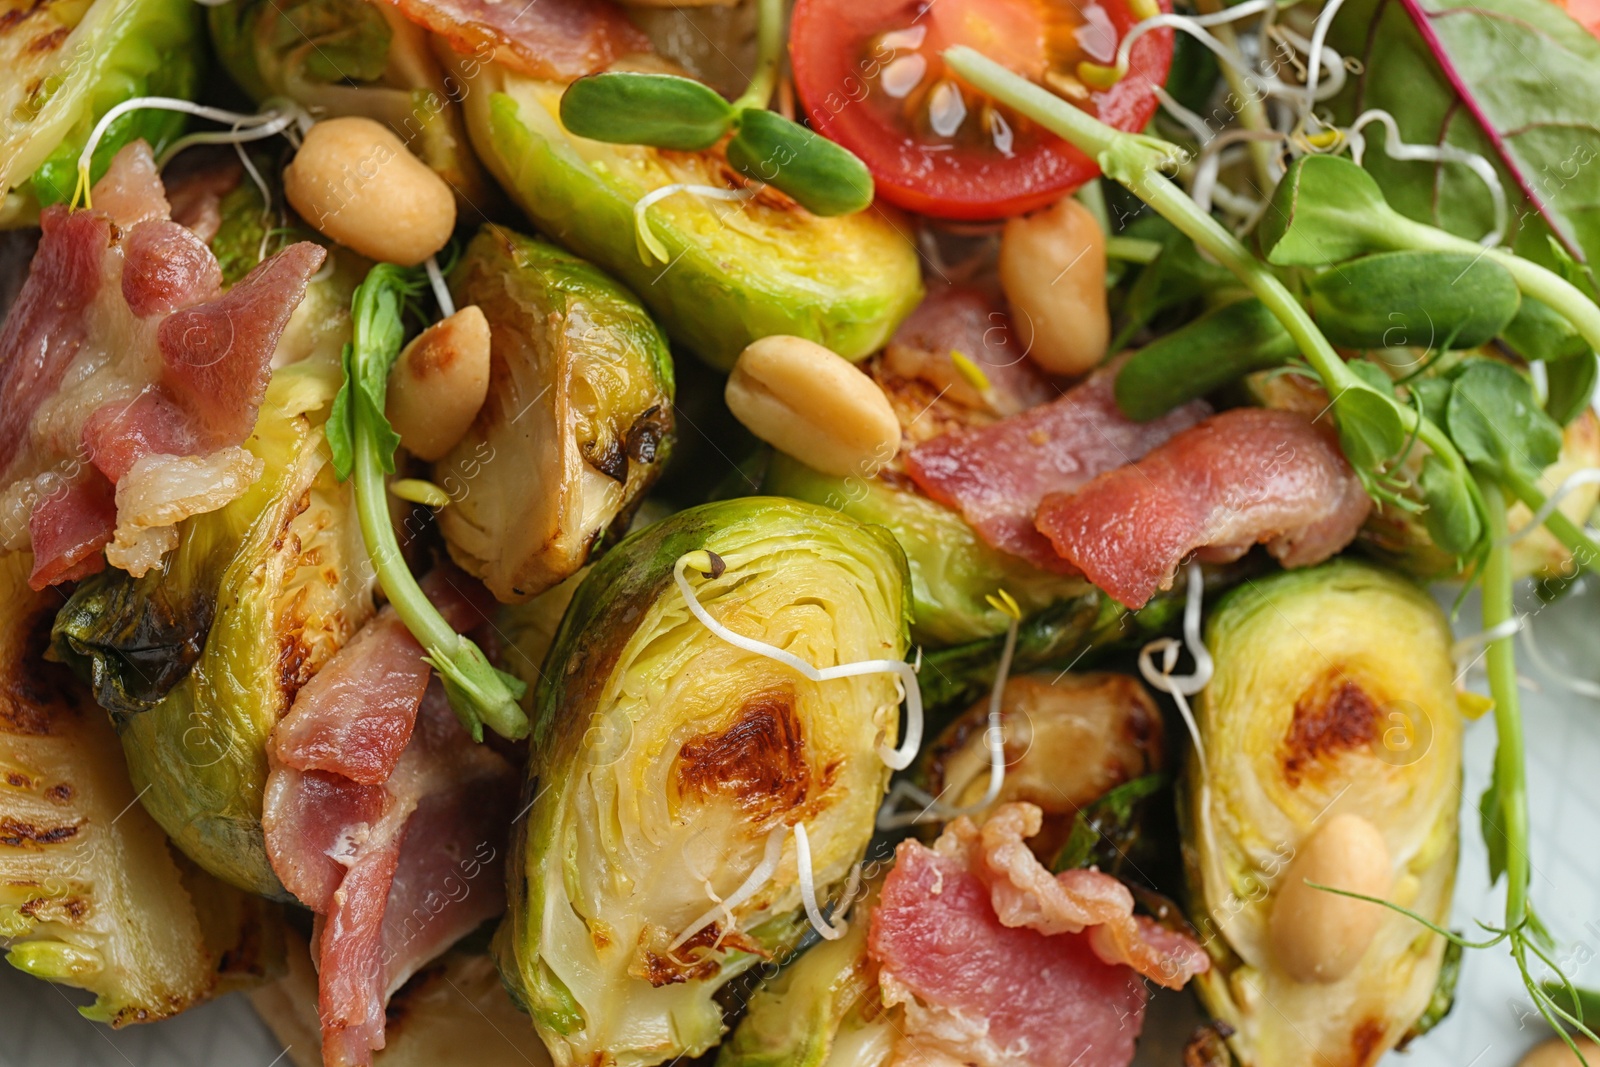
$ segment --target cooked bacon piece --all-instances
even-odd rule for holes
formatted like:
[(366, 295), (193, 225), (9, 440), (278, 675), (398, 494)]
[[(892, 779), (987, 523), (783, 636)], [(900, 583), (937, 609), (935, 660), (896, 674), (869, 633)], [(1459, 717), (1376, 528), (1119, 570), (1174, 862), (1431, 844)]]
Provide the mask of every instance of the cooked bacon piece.
[(114, 483), (119, 482), (138, 460), (149, 454), (182, 455), (194, 454), (198, 449), (195, 432), (182, 413), (159, 389), (150, 389), (127, 403), (116, 402), (104, 405), (94, 411), (85, 423), (81, 437), (85, 453), (94, 465)]
[(161, 219), (142, 223), (132, 229), (121, 245), (125, 259), (121, 282), (123, 296), (132, 312), (141, 318), (168, 313), (200, 301), (214, 298), (221, 291), (222, 275), (216, 259), (206, 244), (187, 228), (169, 220)]
[[(998, 416), (1011, 416), (1058, 396), (1058, 391), (1027, 357), (1014, 335), (1002, 303), (974, 286), (935, 287), (897, 329), (884, 353), (883, 366), (894, 374), (908, 378), (918, 378), (941, 390), (944, 397), (967, 408), (989, 411)], [(958, 371), (952, 352), (961, 352), (981, 370), (990, 388), (985, 394)]]
[(1371, 500), (1331, 436), (1298, 413), (1249, 408), (1224, 412), (1178, 435), (1135, 464), (1105, 473), (1077, 491), (1050, 495), (1039, 506), (1037, 525), (1062, 556), (1081, 569), (1090, 580), (1121, 603), (1137, 609), (1170, 583), (1181, 561), (1197, 548), (1202, 561), (1223, 562), (1237, 558), (1261, 541), (1285, 567), (1307, 566), (1329, 558), (1352, 540), (1371, 509)]
[[(373, 785), (387, 782), (409, 741), (431, 672), (423, 658), (425, 653), (391, 606), (384, 607), (301, 688), (290, 711), (279, 722), (269, 743), (278, 762), (300, 770), (333, 772), (359, 783)], [(452, 568), (439, 566), (423, 579), (421, 587), (451, 626), (461, 632), (480, 624), (484, 617), (482, 604), (475, 604), (463, 590), (479, 585)]]
[(170, 314), (159, 326), (158, 339), (164, 364), (162, 383), (178, 404), (191, 415), (211, 448), (241, 444), (251, 431), (270, 376), (270, 359), (290, 316), (303, 298), (307, 285), (326, 257), (326, 250), (311, 242), (297, 242), (258, 266), (220, 298)]
[(492, 57), (509, 67), (540, 79), (567, 81), (606, 69), (625, 54), (651, 51), (649, 41), (610, 0), (390, 0), (407, 19), (447, 39), (458, 52)]
[(514, 810), (515, 774), (501, 755), (471, 741), (457, 721), (436, 678), (424, 694), (413, 733), (386, 783), (366, 786), (333, 773), (301, 771), (272, 761), (262, 819), (271, 860), (284, 885), (320, 914), (314, 950), (318, 963), (324, 1062), (331, 1065), (369, 1064), (372, 1051), (384, 1047), (384, 1010), (388, 997), (428, 960), (504, 908), (502, 848)]
[(112, 221), (103, 213), (84, 211), (70, 213), (60, 205), (47, 208), (41, 215), (42, 237), (26, 281), (0, 331), (0, 448), (0, 474), (10, 468), (26, 442), (30, 421), (40, 405), (58, 390), (67, 369), (87, 335), (87, 311), (100, 290), (102, 260), (111, 244)]
[(163, 177), (172, 220), (192, 230), (201, 241), (209, 243), (217, 234), (221, 225), (221, 201), (239, 185), (245, 173), (236, 156), (225, 148), (210, 152), (191, 150), (180, 155), (167, 167)]
[(985, 427), (952, 431), (916, 447), (906, 458), (906, 470), (927, 495), (958, 510), (989, 545), (1022, 557), (1044, 569), (1065, 573), (1077, 572), (1034, 527), (1034, 516), (1046, 494), (1072, 491), (1103, 472), (1128, 464), (1211, 413), (1204, 401), (1190, 402), (1149, 423), (1136, 423), (1124, 417), (1116, 407), (1112, 388), (1120, 361), (1105, 366), (1055, 400)]
[(112, 539), (117, 517), (113, 486), (97, 471), (88, 467), (74, 481), (61, 483), (56, 489), (41, 496), (34, 505), (29, 524), (35, 559), (28, 583), (36, 592), (56, 583), (81, 579), (104, 568), (103, 549)]
[(124, 146), (114, 157), (106, 172), (92, 188), (91, 197), (94, 210), (106, 213), (120, 229), (127, 231), (148, 220), (166, 220), (171, 212), (150, 145), (140, 139)]

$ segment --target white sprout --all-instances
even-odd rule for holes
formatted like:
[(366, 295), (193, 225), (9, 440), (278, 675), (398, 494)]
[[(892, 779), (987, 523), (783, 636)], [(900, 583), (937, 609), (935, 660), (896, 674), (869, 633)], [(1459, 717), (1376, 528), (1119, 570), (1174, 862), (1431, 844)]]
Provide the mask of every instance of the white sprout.
[(1428, 145), (1409, 144), (1403, 141), (1396, 120), (1389, 112), (1379, 109), (1369, 109), (1356, 118), (1344, 133), (1350, 142), (1352, 160), (1359, 164), (1365, 149), (1365, 139), (1359, 131), (1376, 121), (1386, 129), (1385, 153), (1398, 161), (1450, 162), (1467, 166), (1489, 188), (1494, 204), (1495, 227), (1478, 242), (1487, 247), (1497, 246), (1505, 234), (1508, 222), (1508, 206), (1502, 184), (1492, 164), (1482, 156), (1448, 144)]
[[(1183, 643), (1171, 638), (1161, 638), (1151, 642), (1142, 649), (1138, 660), (1141, 673), (1150, 686), (1173, 696), (1195, 747), (1203, 778), (1209, 775), (1205, 750), (1197, 724), (1187, 698), (1200, 692), (1210, 681), (1214, 671), (1214, 660), (1201, 638), (1200, 627), (1204, 588), (1203, 573), (1199, 564), (1191, 560), (1187, 569), (1187, 592), (1183, 624)], [(1179, 649), (1186, 645), (1195, 664), (1193, 672), (1187, 675), (1174, 675)], [(1158, 671), (1151, 655), (1158, 651), (1162, 653), (1162, 666)]]
[(1202, 145), (1207, 144), (1213, 136), (1211, 128), (1203, 118), (1177, 101), (1169, 92), (1159, 85), (1154, 85), (1152, 89), (1164, 109), (1194, 136), (1197, 142)]
[[(1239, 143), (1253, 141), (1284, 142), (1288, 135), (1275, 131), (1260, 131), (1239, 128), (1226, 131), (1206, 141), (1197, 157), (1190, 190), (1191, 197), (1209, 213), (1214, 195), (1219, 202), (1228, 201), (1229, 191), (1217, 184), (1219, 170), (1226, 157), (1224, 149)], [(1234, 202), (1243, 201), (1249, 204), (1253, 211), (1258, 202), (1234, 194), (1233, 200), (1223, 206), (1228, 207)]]
[(668, 947), (668, 953), (673, 953), (708, 924), (721, 917), (724, 928), (732, 928), (735, 923), (733, 910), (755, 895), (771, 880), (779, 867), (786, 828), (780, 824), (771, 831), (767, 838), (762, 859), (740, 886), (690, 923), (687, 927)]
[(1511, 617), (1491, 628), (1461, 637), (1454, 642), (1451, 649), (1451, 657), (1458, 664), (1475, 656), (1480, 649), (1495, 641), (1512, 636), (1525, 628), (1529, 616), (1519, 614)]
[[(1325, 46), (1328, 31), (1344, 0), (1328, 0), (1316, 19), (1311, 40), (1306, 43), (1286, 27), (1281, 28), (1286, 39), (1302, 49), (1311, 61), (1305, 80), (1304, 114), (1315, 123), (1313, 108), (1318, 101), (1332, 97), (1342, 89), (1345, 75), (1344, 59), (1335, 51)], [(1328, 66), (1330, 78), (1319, 94), (1320, 77), (1323, 66)]]
[(1528, 536), (1543, 525), (1546, 520), (1552, 515), (1566, 497), (1579, 488), (1588, 485), (1600, 484), (1600, 468), (1591, 467), (1578, 470), (1569, 475), (1532, 516), (1528, 522), (1506, 536), (1503, 543), (1513, 544)]
[(1591, 680), (1575, 677), (1560, 669), (1550, 662), (1535, 638), (1533, 621), (1531, 616), (1521, 630), (1522, 643), (1530, 658), (1540, 671), (1557, 684), (1575, 694), (1600, 701), (1600, 685)]
[(906, 719), (905, 735), (898, 750), (882, 743), (878, 747), (879, 757), (892, 769), (901, 770), (909, 766), (920, 748), (923, 723), (921, 694), (916, 674), (911, 664), (900, 660), (880, 659), (860, 661), (819, 669), (783, 649), (737, 633), (722, 625), (705, 610), (685, 576), (686, 569), (693, 567), (699, 573), (720, 576), (723, 564), (719, 558), (704, 550), (683, 554), (674, 565), (674, 579), (690, 611), (699, 622), (724, 641), (746, 651), (781, 663), (814, 682), (888, 672), (898, 677), (905, 689)]
[(661, 200), (678, 193), (689, 192), (707, 199), (722, 201), (746, 201), (757, 195), (758, 190), (754, 188), (732, 190), (713, 186), (688, 183), (674, 183), (653, 190), (639, 198), (633, 208), (636, 238), (641, 259), (647, 264), (655, 261), (664, 263), (669, 261), (670, 255), (667, 249), (651, 228), (647, 215), (648, 209)]
[[(841, 917), (836, 926), (824, 918), (817, 902), (808, 835), (803, 822), (797, 822), (793, 828), (799, 884), (804, 908), (811, 925), (825, 940), (837, 940), (848, 930), (848, 923)], [(859, 868), (853, 868), (852, 881), (859, 880)], [(847, 887), (845, 900), (854, 892), (853, 887)]]
[(447, 318), (455, 314), (455, 306), (438, 264), (436, 256), (430, 255), (425, 262), (425, 267), (428, 279), (434, 293), (442, 317)]
[[(956, 807), (948, 805), (912, 783), (903, 780), (894, 784), (879, 811), (876, 822), (878, 830), (887, 831), (930, 822), (946, 821), (965, 815), (976, 815), (992, 805), (999, 796), (1004, 783), (1006, 767), (1002, 705), (1004, 692), (1012, 665), (1021, 618), (1020, 608), (1009, 594), (1002, 589), (998, 597), (988, 597), (989, 602), (1011, 618), (991, 689), (984, 737), (989, 756), (989, 779), (984, 795), (972, 804)], [(902, 811), (900, 805), (902, 800), (909, 800), (922, 807), (914, 811)]]
[(1272, 8), (1273, 0), (1247, 0), (1249, 1), (1212, 14), (1193, 16), (1163, 13), (1141, 21), (1128, 30), (1119, 45), (1114, 68), (1120, 77), (1128, 72), (1133, 44), (1145, 34), (1155, 29), (1167, 27), (1181, 30), (1193, 37), (1214, 53), (1220, 61), (1247, 75), (1268, 95), (1285, 96), (1299, 92), (1299, 88), (1290, 86), (1274, 77), (1260, 74), (1239, 53), (1216, 38), (1204, 27), (1229, 23), (1260, 14)]
[[(265, 139), (285, 133), (297, 125), (300, 115), (291, 110), (281, 110), (270, 120), (244, 129), (239, 122), (233, 122), (227, 131), (199, 131), (182, 136), (171, 143), (156, 161), (163, 167), (176, 156), (188, 148), (205, 144), (229, 144), (236, 145)], [(272, 115), (274, 111), (267, 111), (262, 115)]]

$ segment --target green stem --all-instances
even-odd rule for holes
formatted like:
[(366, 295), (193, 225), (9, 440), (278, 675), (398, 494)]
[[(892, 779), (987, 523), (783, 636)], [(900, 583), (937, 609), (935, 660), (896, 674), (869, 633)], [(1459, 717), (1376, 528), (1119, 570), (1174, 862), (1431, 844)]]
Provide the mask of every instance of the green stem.
[[(1178, 157), (1180, 148), (1158, 139), (1115, 129), (968, 47), (959, 46), (948, 49), (943, 56), (950, 68), (976, 88), (1046, 127), (1095, 159), (1106, 176), (1121, 182), (1234, 274), (1275, 314), (1335, 401), (1349, 389), (1372, 389), (1344, 363), (1292, 292), (1236, 238), (1159, 170)], [(1396, 405), (1396, 412), (1407, 434), (1415, 433), (1453, 473), (1465, 478), (1468, 468), (1445, 432), (1407, 407)]]
[[(1495, 773), (1502, 826), (1506, 839), (1506, 871), (1507, 877), (1506, 930), (1518, 931), (1526, 919), (1530, 870), (1527, 848), (1529, 837), (1524, 741), (1512, 634), (1490, 641), (1486, 650), (1486, 666), (1494, 710), (1497, 738)], [(1512, 568), (1507, 534), (1506, 501), (1500, 485), (1492, 479), (1480, 477), (1477, 482), (1484, 500), (1490, 548), (1483, 569), (1482, 598), (1482, 622), (1485, 630), (1493, 630), (1514, 617)]]
[(758, 50), (756, 71), (744, 93), (734, 101), (732, 106), (737, 109), (766, 109), (776, 86), (777, 75), (782, 53), (784, 19), (783, 0), (758, 0)]
[[(1557, 508), (1550, 513), (1543, 524), (1573, 555), (1574, 560), (1581, 566), (1600, 574), (1600, 546), (1566, 515)], [(1509, 471), (1502, 474), (1502, 481), (1515, 497), (1536, 513), (1546, 504), (1548, 498), (1533, 481)]]

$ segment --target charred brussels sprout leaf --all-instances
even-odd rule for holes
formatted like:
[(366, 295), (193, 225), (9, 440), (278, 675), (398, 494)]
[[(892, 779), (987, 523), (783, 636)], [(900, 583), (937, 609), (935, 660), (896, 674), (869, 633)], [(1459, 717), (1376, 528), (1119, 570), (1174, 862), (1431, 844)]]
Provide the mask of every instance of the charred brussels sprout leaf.
[(1168, 776), (1152, 773), (1123, 783), (1076, 812), (1067, 841), (1053, 860), (1053, 870), (1060, 871), (1093, 866), (1119, 876), (1131, 853), (1140, 845), (1143, 834), (1142, 826), (1145, 804), (1169, 785)]
[(1392, 898), (1437, 924), (1447, 921), (1457, 856), (1461, 729), (1448, 623), (1429, 595), (1406, 581), (1371, 565), (1337, 560), (1315, 568), (1279, 573), (1239, 588), (1218, 603), (1206, 630), (1216, 672), (1194, 705), (1206, 767), (1191, 755), (1180, 811), (1193, 918), (1213, 958), (1213, 969), (1196, 981), (1211, 1014), (1234, 1030), (1230, 1043), (1241, 1067), (1273, 1067), (1283, 1063), (1347, 1062), (1354, 1041), (1368, 1050), (1367, 1063), (1396, 1044), (1431, 1005), (1447, 943), (1404, 915), (1381, 909), (1364, 952), (1310, 981), (1295, 980), (1281, 960), (1270, 919), (1299, 858), (1333, 817), (1360, 816), (1384, 841)]
[(1012, 555), (995, 550), (984, 543), (958, 513), (911, 490), (896, 488), (879, 478), (839, 477), (823, 474), (778, 451), (772, 454), (762, 483), (763, 491), (816, 503), (889, 530), (906, 553), (910, 569), (914, 602), (913, 639), (939, 647), (1002, 635), (1011, 620), (986, 599), (1002, 587), (1013, 595), (1027, 617), (1059, 602), (1081, 598), (1092, 590), (1086, 581), (1045, 572)]
[[(212, 620), (192, 669), (155, 705), (128, 718), (121, 735), (129, 769), (144, 805), (180, 849), (211, 874), (258, 895), (283, 895), (267, 859), (259, 820), (266, 773), (265, 741), (303, 683), (339, 648), (371, 612), (372, 577), (348, 487), (335, 482), (322, 432), (309, 416), (330, 404), (338, 380), (319, 359), (276, 370), (247, 448), (265, 463), (263, 477), (227, 507), (185, 521), (179, 546), (167, 560), (161, 587), (208, 605)], [(90, 648), (90, 658), (108, 678), (122, 667), (110, 650)], [(95, 621), (75, 598), (61, 619), (95, 629)], [(137, 612), (142, 584), (108, 601)], [(127, 621), (120, 617), (109, 620), (112, 634)]]
[(806, 824), (818, 903), (835, 898), (867, 846), (889, 773), (876, 749), (895, 742), (898, 698), (895, 677), (883, 672), (815, 682), (784, 664), (728, 643), (691, 614), (674, 568), (689, 553), (714, 552), (722, 569), (683, 578), (710, 617), (742, 637), (775, 644), (814, 666), (903, 659), (908, 644), (909, 586), (903, 554), (886, 532), (805, 503), (756, 497), (710, 504), (675, 514), (629, 537), (590, 569), (565, 614), (536, 693), (529, 785), (532, 806), (513, 844), (510, 911), (495, 940), (506, 987), (526, 1007), (560, 1067), (606, 1058), (622, 1067), (640, 1067), (705, 1052), (720, 1038), (724, 1023), (715, 992), (764, 958), (791, 950), (805, 926), (791, 826)]
[(477, 304), (490, 322), (492, 343), (489, 395), (469, 433), (435, 466), (435, 480), (455, 501), (439, 515), (452, 558), (505, 602), (523, 601), (564, 580), (621, 533), (669, 454), (673, 438), (674, 369), (663, 337), (633, 296), (595, 267), (547, 243), (491, 225), (472, 241), (451, 279), (457, 305)]
[(110, 723), (65, 672), (40, 661), (54, 597), (27, 589), (30, 555), (21, 551), (0, 559), (0, 689), (6, 710), (0, 716), (0, 764), (9, 770), (0, 800), (0, 937), (8, 963), (33, 976), (90, 991), (96, 999), (80, 1010), (86, 1017), (115, 1026), (167, 1018), (209, 997), (258, 979), (281, 963), (282, 943), (266, 903), (220, 884), (173, 855), (161, 830), (140, 805)]
[[(70, 199), (77, 182), (77, 160), (96, 122), (114, 106), (134, 97), (152, 95), (191, 98), (200, 78), (199, 8), (185, 0), (46, 0), (10, 7), (0, 31), (0, 113), (7, 117), (0, 135), (0, 228), (33, 225), (40, 207)], [(142, 137), (158, 152), (183, 129), (184, 116), (172, 112), (139, 110), (115, 119), (99, 142), (91, 162), (91, 176), (98, 180), (120, 147)]]
[(480, 65), (463, 102), (474, 144), (485, 163), (541, 232), (613, 273), (640, 294), (669, 335), (715, 367), (727, 370), (748, 342), (773, 334), (793, 334), (820, 342), (849, 360), (862, 359), (881, 346), (922, 297), (918, 257), (910, 241), (884, 218), (870, 212), (821, 219), (782, 196), (762, 194), (741, 203), (709, 200), (687, 189), (658, 200), (647, 208), (648, 223), (672, 267), (640, 256), (634, 207), (647, 195), (672, 186), (700, 186), (725, 191), (742, 187), (722, 152), (679, 153), (577, 138), (557, 119), (563, 85), (532, 80), (493, 64)]

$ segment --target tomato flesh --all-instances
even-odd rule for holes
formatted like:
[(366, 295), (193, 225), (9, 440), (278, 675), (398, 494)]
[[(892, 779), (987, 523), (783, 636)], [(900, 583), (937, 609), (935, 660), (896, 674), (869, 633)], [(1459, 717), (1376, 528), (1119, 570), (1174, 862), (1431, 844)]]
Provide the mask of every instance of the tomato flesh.
[(880, 196), (902, 208), (941, 218), (970, 220), (1004, 218), (1050, 204), (1099, 173), (1093, 161), (1051, 133), (973, 90), (947, 70), (939, 56), (954, 43), (968, 45), (1123, 130), (1142, 129), (1158, 105), (1152, 88), (1164, 82), (1172, 55), (1172, 32), (1164, 28), (1142, 35), (1133, 46), (1128, 73), (1106, 91), (1089, 90), (1074, 76), (1080, 61), (1109, 66), (1123, 34), (1138, 21), (1123, 0), (795, 0), (789, 45), (797, 89), (814, 128), (856, 153), (871, 170)]

